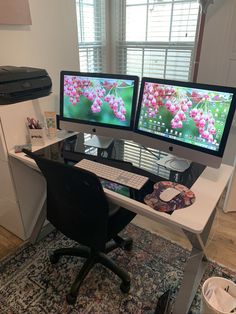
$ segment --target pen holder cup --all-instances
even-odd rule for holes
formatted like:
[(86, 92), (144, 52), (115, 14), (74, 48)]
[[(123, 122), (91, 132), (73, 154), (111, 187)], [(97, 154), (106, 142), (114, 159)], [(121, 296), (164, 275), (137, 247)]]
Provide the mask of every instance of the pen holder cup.
[(45, 132), (45, 128), (41, 128), (43, 129), (29, 129), (29, 133), (31, 144), (36, 146), (40, 146), (45, 144), (46, 133)]

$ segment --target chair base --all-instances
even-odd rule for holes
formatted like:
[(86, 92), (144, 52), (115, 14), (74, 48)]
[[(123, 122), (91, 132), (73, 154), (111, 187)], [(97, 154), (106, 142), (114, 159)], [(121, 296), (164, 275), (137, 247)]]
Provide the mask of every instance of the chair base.
[(64, 255), (75, 256), (87, 258), (81, 269), (79, 273), (76, 277), (71, 287), (69, 294), (67, 294), (66, 299), (68, 304), (74, 304), (76, 301), (80, 287), (89, 272), (96, 263), (100, 263), (109, 269), (119, 277), (122, 281), (120, 288), (123, 293), (128, 293), (130, 289), (130, 278), (129, 274), (110, 259), (106, 254), (119, 247), (125, 250), (130, 251), (132, 248), (133, 240), (130, 238), (123, 239), (116, 235), (113, 239), (106, 244), (105, 253), (103, 252), (97, 251), (84, 246), (81, 246), (77, 248), (64, 248), (58, 249), (54, 251), (50, 258), (51, 263), (54, 264), (58, 262), (60, 257)]
[(106, 244), (105, 253), (108, 253), (115, 249), (119, 247), (120, 248), (126, 251), (131, 251), (133, 246), (133, 242), (132, 238), (121, 238), (121, 237), (117, 235), (118, 236), (113, 237), (113, 239), (111, 240)]

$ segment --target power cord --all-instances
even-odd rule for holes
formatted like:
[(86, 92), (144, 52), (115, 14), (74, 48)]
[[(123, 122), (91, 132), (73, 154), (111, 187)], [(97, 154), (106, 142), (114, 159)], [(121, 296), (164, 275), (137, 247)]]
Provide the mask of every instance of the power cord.
[[(159, 157), (155, 154), (148, 148), (142, 145), (140, 145), (143, 149), (147, 151), (157, 159), (160, 160), (161, 159), (159, 155)], [(168, 155), (166, 154), (162, 154), (166, 156)], [(160, 153), (159, 154), (160, 156)]]

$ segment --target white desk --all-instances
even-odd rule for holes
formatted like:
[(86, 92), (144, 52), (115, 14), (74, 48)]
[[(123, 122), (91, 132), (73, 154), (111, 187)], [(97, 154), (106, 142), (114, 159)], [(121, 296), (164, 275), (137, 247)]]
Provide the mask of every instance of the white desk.
[[(15, 192), (17, 201), (17, 208), (20, 208), (16, 212), (18, 215), (8, 212), (9, 220), (11, 221), (11, 225), (7, 225), (7, 229), (22, 239), (25, 240), (36, 237), (41, 227), (36, 223), (42, 213), (42, 209), (46, 200), (46, 188), (44, 179), (39, 171), (32, 168), (32, 160), (26, 157), (24, 153), (14, 153), (13, 149), (9, 151), (9, 160), (11, 171), (11, 175), (13, 179)], [(69, 133), (65, 131), (59, 131), (54, 139), (47, 139), (45, 146), (35, 146), (31, 149), (34, 151), (60, 141), (78, 133)]]
[[(171, 215), (156, 211), (144, 204), (109, 190), (105, 189), (105, 192), (110, 201), (155, 221), (161, 222), (173, 226), (180, 227), (185, 233), (192, 245), (192, 249), (190, 257), (185, 267), (184, 277), (174, 306), (173, 314), (187, 314), (205, 269), (207, 262), (204, 253), (205, 247), (215, 214), (215, 210), (217, 203), (229, 180), (233, 170), (232, 166), (222, 165), (219, 169), (206, 168), (191, 188), (196, 196), (196, 200), (194, 204), (189, 207), (180, 210), (174, 211)], [(34, 161), (27, 157), (22, 153), (15, 153), (10, 151), (11, 162), (14, 164), (20, 163), (32, 171), (38, 170)], [(38, 217), (40, 221), (39, 226), (42, 227), (42, 222), (45, 218), (45, 208), (42, 215)], [(45, 193), (43, 199), (39, 205), (42, 206), (46, 198)], [(41, 228), (36, 228), (37, 232)]]

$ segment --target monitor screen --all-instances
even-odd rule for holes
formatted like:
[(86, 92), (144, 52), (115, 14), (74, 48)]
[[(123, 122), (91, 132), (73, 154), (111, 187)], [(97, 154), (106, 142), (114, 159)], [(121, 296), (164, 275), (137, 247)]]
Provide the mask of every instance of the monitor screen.
[(226, 87), (184, 82), (147, 78), (143, 78), (142, 80), (138, 106), (135, 125), (135, 132), (148, 138), (147, 146), (149, 143), (151, 147), (160, 148), (172, 154), (205, 164), (206, 165), (218, 167), (220, 163), (219, 158), (222, 158), (235, 109), (235, 89)]
[(79, 131), (112, 137), (117, 133), (117, 136), (121, 136), (120, 130), (127, 131), (132, 131), (133, 127), (135, 110), (137, 100), (138, 78), (139, 77), (135, 76), (112, 74), (84, 73), (79, 72), (61, 71), (60, 101), (60, 126), (65, 129), (69, 129), (73, 131)]

